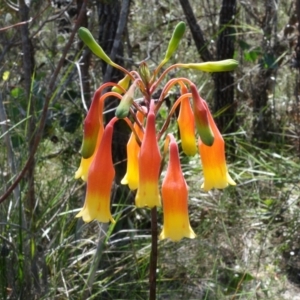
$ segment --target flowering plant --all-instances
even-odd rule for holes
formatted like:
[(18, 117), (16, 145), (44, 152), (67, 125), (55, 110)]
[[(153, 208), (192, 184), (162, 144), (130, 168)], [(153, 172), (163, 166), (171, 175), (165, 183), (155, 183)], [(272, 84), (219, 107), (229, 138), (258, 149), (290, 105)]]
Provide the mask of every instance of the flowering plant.
[[(185, 22), (180, 22), (176, 27), (171, 38), (164, 58), (151, 74), (146, 62), (142, 62), (138, 71), (129, 71), (111, 61), (86, 28), (79, 28), (79, 36), (92, 52), (111, 66), (116, 68), (124, 73), (124, 78), (117, 83), (109, 82), (102, 84), (94, 94), (92, 102), (84, 122), (84, 132), (81, 153), (82, 157), (80, 166), (74, 177), (87, 181), (87, 188), (84, 206), (76, 217), (82, 217), (85, 222), (89, 222), (95, 219), (101, 222), (115, 222), (110, 211), (110, 195), (115, 173), (112, 157), (111, 149), (113, 126), (118, 119), (124, 119), (130, 128), (132, 132), (127, 145), (127, 171), (121, 183), (127, 185), (132, 191), (136, 190), (135, 204), (138, 208), (145, 207), (152, 209), (152, 226), (156, 226), (156, 207), (163, 207), (164, 218), (163, 227), (159, 238), (180, 241), (183, 237), (195, 238), (195, 234), (190, 225), (188, 211), (188, 187), (182, 172), (179, 156), (178, 143), (169, 128), (170, 121), (175, 111), (179, 106), (179, 113), (177, 119), (182, 149), (187, 156), (194, 156), (198, 151), (202, 162), (204, 181), (202, 187), (206, 192), (214, 188), (222, 189), (235, 183), (228, 173), (225, 158), (225, 148), (224, 141), (216, 125), (206, 102), (201, 97), (196, 86), (192, 81), (185, 77), (173, 78), (163, 84), (159, 100), (153, 100), (153, 94), (162, 84), (169, 72), (176, 68), (192, 69), (207, 72), (214, 72), (233, 71), (237, 66), (237, 61), (230, 59), (221, 61), (200, 63), (177, 63), (163, 69), (178, 47), (185, 31)], [(178, 86), (180, 90), (180, 95), (171, 108), (166, 119), (160, 128), (156, 122), (156, 118), (169, 92), (174, 86)], [(120, 102), (112, 119), (104, 127), (103, 118), (104, 101), (111, 96), (118, 98)], [(160, 186), (159, 181), (164, 160), (169, 152), (169, 158), (165, 175)], [(135, 101), (138, 90), (144, 100), (140, 102)], [(152, 229), (152, 244), (156, 244), (155, 237)]]
[[(108, 64), (124, 72), (125, 77), (117, 83), (110, 82), (102, 84), (95, 92), (91, 105), (84, 122), (84, 131), (83, 142), (81, 151), (82, 157), (80, 166), (74, 177), (87, 181), (87, 190), (84, 206), (76, 217), (82, 217), (85, 223), (95, 219), (101, 222), (115, 222), (110, 212), (110, 193), (115, 174), (112, 158), (111, 147), (113, 128), (115, 122), (119, 119), (124, 119), (132, 131), (127, 147), (127, 172), (121, 183), (127, 184), (131, 190), (137, 190), (135, 201), (136, 207), (156, 207), (163, 206), (164, 216), (164, 225), (160, 238), (168, 238), (176, 242), (184, 237), (194, 238), (195, 234), (189, 225), (188, 208), (188, 188), (181, 169), (177, 142), (172, 134), (167, 132), (171, 117), (179, 105), (179, 114), (177, 119), (183, 152), (191, 157), (199, 151), (203, 167), (204, 181), (202, 188), (206, 191), (216, 188), (221, 189), (235, 184), (228, 172), (225, 160), (224, 141), (217, 127), (206, 103), (199, 94), (196, 85), (187, 78), (174, 78), (165, 83), (158, 101), (153, 100), (152, 96), (168, 73), (175, 68), (186, 68), (209, 72), (232, 71), (237, 65), (237, 61), (230, 59), (216, 62), (194, 63), (185, 64), (181, 63), (174, 64), (160, 72), (175, 52), (185, 31), (185, 22), (179, 22), (174, 31), (164, 58), (157, 68), (151, 73), (144, 61), (138, 71), (129, 71), (111, 61), (86, 28), (79, 28), (79, 36), (95, 55), (101, 58)], [(156, 125), (156, 117), (168, 93), (175, 85), (179, 85), (181, 95), (174, 103), (162, 127), (158, 129)], [(115, 116), (104, 128), (103, 117), (104, 100), (109, 96), (113, 96), (121, 100), (116, 110)], [(169, 150), (169, 160), (165, 178), (163, 179), (160, 193), (159, 181), (162, 163), (162, 156), (160, 148), (163, 139), (165, 139), (163, 150), (165, 156)], [(142, 104), (134, 101), (138, 89), (143, 97)], [(106, 91), (108, 87), (112, 87), (111, 91)]]

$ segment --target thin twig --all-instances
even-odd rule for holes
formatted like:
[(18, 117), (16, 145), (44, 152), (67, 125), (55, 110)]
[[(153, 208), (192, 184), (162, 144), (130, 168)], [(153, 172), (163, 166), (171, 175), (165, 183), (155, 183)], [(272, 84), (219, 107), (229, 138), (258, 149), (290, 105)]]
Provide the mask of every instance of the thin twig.
[(79, 61), (75, 63), (78, 73), (80, 87), (81, 99), (83, 107), (86, 112), (88, 111), (88, 106), (87, 108), (86, 102), (84, 97), (84, 93), (83, 82), (81, 72), (80, 64), (82, 57), (81, 57)]
[(0, 32), (5, 31), (12, 28), (23, 25), (27, 24), (31, 22), (32, 22), (33, 18), (30, 18), (29, 20), (17, 23), (3, 28), (0, 28)]

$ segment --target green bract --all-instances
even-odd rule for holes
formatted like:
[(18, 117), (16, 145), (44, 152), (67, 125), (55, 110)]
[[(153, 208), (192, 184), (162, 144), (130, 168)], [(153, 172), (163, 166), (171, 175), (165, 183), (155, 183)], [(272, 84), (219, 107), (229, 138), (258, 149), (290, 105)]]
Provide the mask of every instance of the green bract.
[(121, 101), (116, 110), (115, 115), (117, 118), (122, 119), (128, 116), (132, 102), (133, 102), (133, 98), (125, 94)]
[(139, 73), (146, 87), (147, 85), (148, 87), (148, 83), (149, 85), (151, 74), (150, 76), (150, 71), (146, 63), (144, 62), (142, 62), (139, 67)]
[(134, 92), (136, 85), (134, 84), (132, 84), (129, 89), (124, 95), (121, 100), (116, 110), (115, 115), (117, 118), (122, 119), (128, 116), (130, 109), (134, 99)]

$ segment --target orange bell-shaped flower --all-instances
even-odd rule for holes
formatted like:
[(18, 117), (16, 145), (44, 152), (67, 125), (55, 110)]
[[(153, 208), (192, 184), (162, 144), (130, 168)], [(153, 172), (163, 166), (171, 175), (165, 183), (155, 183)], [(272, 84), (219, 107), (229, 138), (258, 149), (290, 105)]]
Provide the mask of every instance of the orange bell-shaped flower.
[(203, 104), (207, 107), (209, 123), (214, 135), (214, 142), (212, 146), (206, 146), (199, 137), (198, 146), (203, 168), (204, 182), (201, 187), (207, 192), (213, 188), (221, 189), (226, 188), (228, 184), (233, 185), (237, 185), (230, 176), (228, 172), (225, 157), (225, 144), (223, 138), (218, 129), (208, 108), (206, 103)]
[[(137, 141), (134, 133), (132, 133), (129, 140), (127, 144), (127, 169), (126, 173), (124, 177), (121, 181), (121, 184), (128, 184), (130, 190), (135, 190), (138, 188), (139, 180), (139, 173), (138, 158), (140, 150), (140, 146)], [(135, 123), (134, 126), (135, 131), (141, 141), (143, 140), (143, 136), (144, 134), (140, 127)], [(136, 114), (136, 116), (138, 120), (141, 124), (143, 123), (144, 115), (142, 112), (138, 111)]]
[(95, 151), (98, 135), (99, 129), (101, 125), (101, 121), (103, 108), (103, 103), (100, 103), (101, 89), (98, 89), (94, 94), (92, 102), (88, 112), (84, 121), (84, 126), (83, 141), (81, 149), (81, 153), (82, 157), (87, 159), (88, 158), (92, 156)]
[(88, 173), (87, 188), (84, 206), (80, 212), (75, 217), (82, 217), (84, 222), (89, 222), (95, 219), (101, 222), (107, 223), (108, 221), (115, 222), (111, 214), (110, 207), (111, 189), (115, 173), (113, 165), (111, 149), (113, 126), (112, 120), (105, 128), (100, 145), (90, 166)]
[(75, 179), (79, 179), (80, 178), (84, 181), (86, 182), (87, 181), (88, 171), (91, 164), (95, 156), (100, 144), (103, 135), (104, 127), (103, 129), (103, 124), (100, 124), (97, 141), (96, 145), (95, 150), (92, 156), (86, 159), (82, 157), (81, 160), (80, 165), (76, 172), (75, 173)]
[(193, 156), (197, 153), (197, 146), (195, 134), (195, 122), (193, 113), (188, 96), (181, 101), (179, 115), (177, 120), (179, 128), (182, 148), (183, 151), (186, 155)]
[(188, 188), (181, 169), (177, 143), (172, 135), (169, 147), (169, 162), (165, 177), (162, 184), (162, 192), (164, 219), (163, 229), (159, 238), (164, 239), (168, 238), (173, 241), (178, 241), (185, 237), (190, 238), (195, 238), (196, 236), (190, 225), (188, 211)]
[(138, 188), (136, 196), (135, 201), (137, 207), (146, 207), (152, 208), (156, 206), (161, 206), (159, 191), (159, 178), (161, 162), (161, 156), (158, 145), (156, 136), (155, 125), (155, 115), (151, 107), (147, 117), (147, 121), (144, 136), (143, 138), (138, 160), (139, 166), (139, 181)]

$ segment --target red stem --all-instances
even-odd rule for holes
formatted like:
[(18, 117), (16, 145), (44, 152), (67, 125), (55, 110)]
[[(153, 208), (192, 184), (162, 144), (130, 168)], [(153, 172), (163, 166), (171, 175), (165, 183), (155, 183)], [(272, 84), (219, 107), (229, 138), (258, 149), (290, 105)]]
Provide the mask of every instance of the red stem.
[(150, 256), (149, 277), (149, 300), (156, 300), (156, 287), (157, 271), (156, 273), (157, 267), (158, 247), (158, 243), (157, 238), (158, 240), (157, 219), (157, 208), (155, 207), (151, 209), (151, 252)]

